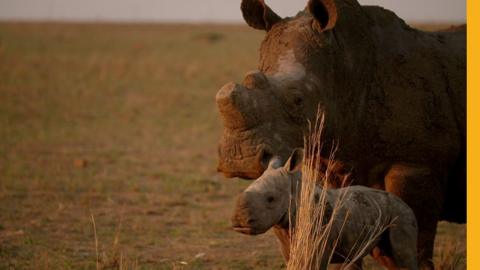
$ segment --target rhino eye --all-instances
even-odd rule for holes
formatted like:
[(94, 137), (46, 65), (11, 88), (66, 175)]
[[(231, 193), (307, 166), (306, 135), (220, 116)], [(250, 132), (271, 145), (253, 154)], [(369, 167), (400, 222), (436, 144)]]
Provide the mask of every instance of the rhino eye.
[(269, 203), (273, 203), (275, 199), (274, 198), (273, 196), (268, 196), (267, 199), (268, 204)]
[(299, 106), (303, 104), (303, 99), (300, 97), (295, 97), (294, 100), (294, 104), (297, 106)]
[(297, 123), (304, 123), (305, 116), (304, 113), (304, 106), (305, 102), (304, 98), (301, 93), (298, 92), (294, 92), (289, 94), (287, 98), (285, 100), (285, 104), (288, 109), (286, 112), (293, 121)]

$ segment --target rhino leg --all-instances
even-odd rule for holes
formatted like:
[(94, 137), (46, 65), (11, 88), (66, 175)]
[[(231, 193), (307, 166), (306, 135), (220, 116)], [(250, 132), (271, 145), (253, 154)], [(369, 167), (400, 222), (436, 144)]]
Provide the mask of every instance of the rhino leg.
[(380, 248), (376, 247), (372, 250), (372, 254), (371, 255), (373, 259), (377, 261), (377, 263), (385, 267), (386, 269), (391, 270), (397, 270), (398, 268), (394, 260), (384, 254), (383, 253)]
[(385, 190), (398, 196), (410, 206), (414, 212), (418, 223), (417, 256), (420, 269), (428, 269), (433, 270), (434, 266), (432, 261), (435, 235), (438, 221), (440, 216), (444, 199), (445, 181), (441, 178), (428, 167), (420, 166), (412, 164), (394, 164), (389, 170), (385, 177)]
[(399, 218), (395, 225), (388, 229), (389, 234), (389, 238), (392, 255), (396, 263), (397, 269), (402, 269), (417, 270), (418, 268), (417, 256), (416, 252), (417, 246), (417, 228), (415, 220), (411, 219), (412, 220), (407, 219)]

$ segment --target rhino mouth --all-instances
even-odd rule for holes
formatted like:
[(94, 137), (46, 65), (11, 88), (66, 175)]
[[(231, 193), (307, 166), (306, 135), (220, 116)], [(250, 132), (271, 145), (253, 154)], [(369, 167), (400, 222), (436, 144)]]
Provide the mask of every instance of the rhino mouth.
[[(248, 235), (257, 235), (265, 233), (270, 227), (265, 230), (260, 229), (252, 226), (236, 225), (232, 225), (232, 229), (236, 232)], [(277, 222), (275, 226), (286, 227), (288, 228), (289, 220), (289, 213), (287, 210), (280, 218), (278, 222)]]
[(246, 179), (256, 179), (263, 173), (268, 166), (269, 161), (273, 156), (273, 152), (270, 147), (262, 143), (254, 147), (247, 147), (243, 148), (239, 147), (240, 143), (233, 143), (234, 147), (224, 147), (220, 146), (219, 151), (220, 160), (217, 167), (217, 171), (222, 172), (227, 177), (238, 177)]
[(248, 235), (255, 235), (259, 233), (256, 233), (254, 229), (250, 227), (238, 226), (234, 226), (232, 227), (235, 232), (237, 232)]

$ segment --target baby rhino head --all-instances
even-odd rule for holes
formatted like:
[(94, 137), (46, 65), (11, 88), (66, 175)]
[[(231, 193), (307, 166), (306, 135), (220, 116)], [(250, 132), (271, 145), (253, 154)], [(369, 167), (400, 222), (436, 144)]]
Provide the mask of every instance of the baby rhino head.
[(303, 160), (303, 151), (300, 149), (296, 149), (283, 167), (279, 159), (273, 159), (270, 163), (266, 171), (243, 192), (238, 196), (234, 213), (232, 219), (232, 225), (234, 230), (241, 233), (253, 235), (264, 233), (272, 227), (276, 225), (281, 225), (288, 226), (289, 216), (289, 208), (295, 204), (292, 201), (298, 184), (301, 177), (301, 164)]

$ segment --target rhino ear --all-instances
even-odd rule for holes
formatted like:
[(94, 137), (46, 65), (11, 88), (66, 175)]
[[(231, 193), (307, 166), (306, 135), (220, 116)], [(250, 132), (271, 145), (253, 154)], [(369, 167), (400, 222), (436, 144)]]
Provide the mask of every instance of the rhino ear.
[(286, 168), (287, 172), (293, 173), (294, 172), (301, 171), (302, 163), (303, 163), (304, 153), (303, 149), (299, 148), (298, 148), (294, 150), (285, 165), (285, 170)]
[(281, 20), (281, 17), (279, 16), (273, 11), (265, 4), (264, 0), (242, 0), (241, 4), (241, 8), (243, 16), (248, 25), (256, 29), (269, 31), (275, 23)]
[(279, 157), (275, 156), (276, 157), (271, 158), (270, 162), (269, 160), (268, 168), (271, 169), (276, 169), (281, 167), (282, 165), (281, 159)]
[(334, 28), (337, 20), (337, 10), (335, 0), (309, 0), (308, 5), (308, 9), (311, 15), (315, 18), (316, 22), (315, 21), (316, 28), (323, 32)]

